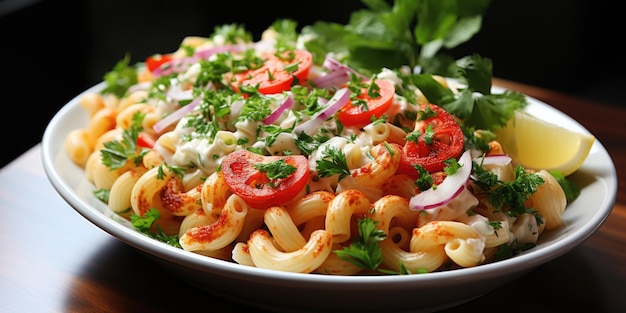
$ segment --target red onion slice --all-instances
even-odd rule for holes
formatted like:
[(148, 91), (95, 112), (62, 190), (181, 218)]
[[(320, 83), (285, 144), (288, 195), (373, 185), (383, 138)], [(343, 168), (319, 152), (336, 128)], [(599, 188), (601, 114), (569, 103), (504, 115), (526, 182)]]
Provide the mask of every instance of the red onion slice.
[(172, 60), (162, 65), (153, 71), (153, 76), (158, 77), (175, 73), (181, 73), (187, 70), (192, 65), (196, 63), (201, 59), (207, 59), (213, 55), (218, 53), (231, 52), (240, 52), (251, 46), (243, 44), (230, 44), (232, 45), (217, 46), (196, 51), (193, 56), (186, 57)]
[(156, 78), (163, 76), (170, 75), (174, 73), (181, 73), (187, 70), (192, 64), (197, 63), (200, 58), (196, 56), (190, 56), (192, 57), (187, 57), (179, 59), (174, 59), (168, 62), (163, 64), (157, 68), (153, 72), (153, 76)]
[(421, 192), (411, 198), (409, 203), (412, 210), (424, 210), (436, 208), (445, 205), (451, 201), (463, 191), (466, 185), (472, 170), (472, 160), (469, 150), (463, 153), (458, 162), (461, 166), (455, 173), (446, 177), (443, 182), (436, 187)]
[(347, 73), (353, 73), (361, 77), (361, 79), (365, 80), (369, 80), (369, 78), (361, 74), (357, 71), (333, 58), (332, 54), (327, 54), (323, 62), (322, 66), (327, 69), (331, 71), (344, 71)]
[(182, 101), (189, 100), (193, 99), (193, 91), (192, 89), (188, 89), (184, 90), (182, 89), (181, 85), (177, 84), (173, 85), (167, 90), (166, 95), (169, 98), (173, 101), (179, 102)]
[(289, 109), (293, 106), (294, 102), (294, 98), (292, 93), (289, 93), (287, 98), (284, 100), (282, 104), (263, 120), (263, 123), (267, 125), (270, 124), (274, 123), (282, 114), (285, 110)]
[(349, 74), (349, 70), (345, 68), (341, 68), (343, 69), (338, 69), (330, 72), (325, 75), (317, 77), (312, 80), (313, 85), (319, 88), (323, 88), (336, 87), (342, 86), (349, 82), (350, 78)]
[(477, 163), (484, 166), (485, 165), (507, 165), (512, 161), (511, 157), (507, 154), (494, 154), (492, 155), (488, 155), (484, 157), (480, 157), (476, 159), (476, 163)]
[(362, 80), (369, 80), (369, 78), (357, 72), (357, 71), (346, 65), (341, 63), (333, 58), (331, 54), (327, 54), (323, 63), (321, 66), (328, 70), (328, 73), (314, 78), (312, 81), (313, 85), (319, 88), (339, 87), (344, 85), (349, 82), (350, 78), (350, 74), (355, 74), (359, 76)]
[[(506, 181), (510, 181), (515, 179), (515, 174), (512, 165), (513, 159), (507, 154), (492, 154), (494, 155), (481, 156), (474, 159), (474, 162), (488, 171), (498, 176), (498, 179)], [(471, 179), (477, 180), (479, 179), (475, 175), (471, 175)]]
[(195, 99), (195, 100), (168, 115), (164, 118), (153, 125), (153, 130), (158, 134), (162, 132), (166, 128), (170, 125), (178, 121), (183, 117), (194, 110), (200, 103), (200, 99)]
[(331, 99), (327, 102), (327, 106), (323, 109), (311, 117), (311, 119), (295, 127), (294, 132), (295, 134), (299, 134), (303, 132), (309, 135), (313, 135), (317, 131), (319, 126), (326, 120), (331, 117), (340, 109), (350, 100), (350, 92), (348, 88), (343, 88), (338, 90), (337, 90)]

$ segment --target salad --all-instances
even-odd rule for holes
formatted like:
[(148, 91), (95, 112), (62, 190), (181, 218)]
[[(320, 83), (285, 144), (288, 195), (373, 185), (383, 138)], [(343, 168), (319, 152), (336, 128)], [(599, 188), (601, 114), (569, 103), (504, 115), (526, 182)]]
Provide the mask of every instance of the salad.
[(218, 26), (210, 37), (185, 37), (177, 51), (149, 56), (143, 63), (131, 64), (128, 55), (104, 76), (104, 88), (81, 98), (81, 104), (90, 114), (89, 126), (69, 133), (65, 148), (72, 160), (84, 168), (87, 179), (94, 184), (94, 194), (141, 233), (187, 251), (244, 265), (285, 271), (334, 275), (377, 274), (412, 274), (471, 267), (508, 258), (535, 246), (542, 232), (562, 226), (561, 214), (579, 190), (557, 172), (526, 169), (507, 154), (494, 133), (526, 106), (525, 96), (514, 91), (491, 94), (491, 60), (475, 54), (455, 60), (439, 51), (466, 41), (480, 29), (480, 19), (489, 1), (396, 1), (391, 6), (383, 1), (366, 1), (371, 9), (354, 12), (348, 25), (320, 22), (299, 29), (293, 20), (279, 18), (256, 42), (245, 28), (237, 24)]

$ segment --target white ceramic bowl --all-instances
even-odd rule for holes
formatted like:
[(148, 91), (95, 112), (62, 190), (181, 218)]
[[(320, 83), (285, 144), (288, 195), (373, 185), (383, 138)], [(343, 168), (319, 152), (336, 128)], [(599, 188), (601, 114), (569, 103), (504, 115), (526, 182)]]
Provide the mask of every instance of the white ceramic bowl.
[[(558, 229), (543, 233), (536, 247), (510, 259), (471, 268), (417, 275), (389, 276), (336, 276), (313, 274), (301, 274), (268, 270), (240, 265), (181, 250), (149, 238), (137, 232), (92, 195), (94, 187), (85, 177), (83, 170), (70, 161), (63, 148), (66, 135), (73, 129), (87, 126), (88, 116), (79, 104), (79, 95), (62, 108), (51, 120), (45, 131), (42, 142), (43, 165), (50, 182), (66, 202), (88, 221), (133, 247), (142, 251), (184, 279), (211, 293), (244, 302), (250, 306), (277, 311), (343, 312), (350, 311), (370, 312), (381, 311), (430, 311), (452, 307), (478, 297), (523, 275), (537, 266), (565, 254), (594, 233), (610, 214), (615, 201), (617, 190), (617, 176), (613, 162), (602, 144), (596, 140), (586, 161), (578, 171), (570, 176), (583, 189), (580, 197), (566, 209), (564, 215), (565, 225)], [(581, 125), (553, 107), (529, 97), (528, 111), (536, 115), (569, 128), (587, 132)], [(96, 91), (103, 87), (101, 83), (84, 92)]]

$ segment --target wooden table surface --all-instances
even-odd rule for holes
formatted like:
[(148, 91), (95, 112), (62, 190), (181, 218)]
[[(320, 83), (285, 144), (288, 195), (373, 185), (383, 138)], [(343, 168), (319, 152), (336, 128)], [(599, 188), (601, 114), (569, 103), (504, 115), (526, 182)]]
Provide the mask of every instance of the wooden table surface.
[[(256, 310), (208, 294), (173, 275), (163, 273), (162, 268), (144, 255), (85, 220), (63, 201), (47, 180), (41, 162), (39, 144), (0, 170), (0, 312), (173, 312), (209, 310), (216, 305), (249, 312)], [(598, 312), (623, 312), (626, 308), (626, 189), (626, 109), (585, 100), (543, 89), (502, 80), (495, 80), (496, 85), (522, 92), (552, 105), (575, 119), (593, 133), (609, 152), (616, 166), (619, 183), (617, 199), (612, 213), (597, 232), (570, 252), (537, 268), (524, 276), (488, 294), (445, 312), (463, 312), (473, 310), (503, 310), (509, 312), (563, 312), (577, 309)]]

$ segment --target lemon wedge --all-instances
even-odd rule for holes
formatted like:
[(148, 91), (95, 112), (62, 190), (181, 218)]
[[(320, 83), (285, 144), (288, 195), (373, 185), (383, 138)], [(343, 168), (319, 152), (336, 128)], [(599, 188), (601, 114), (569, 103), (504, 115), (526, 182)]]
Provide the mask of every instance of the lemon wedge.
[(565, 176), (569, 175), (577, 170), (584, 162), (588, 155), (595, 140), (595, 136), (585, 133), (577, 132), (543, 120), (524, 111), (517, 111), (513, 117), (506, 126), (496, 131), (497, 139), (500, 143), (504, 151), (510, 155), (512, 159), (526, 167), (537, 170), (558, 170)]

